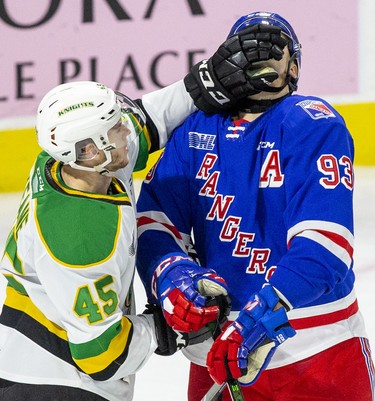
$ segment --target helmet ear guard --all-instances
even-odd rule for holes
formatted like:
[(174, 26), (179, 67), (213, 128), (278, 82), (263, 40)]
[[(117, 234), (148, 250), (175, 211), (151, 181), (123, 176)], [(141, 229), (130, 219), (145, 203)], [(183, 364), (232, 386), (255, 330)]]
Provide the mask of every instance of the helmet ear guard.
[(75, 145), (76, 161), (85, 161), (92, 160), (99, 152), (99, 150), (94, 142), (91, 138), (90, 138), (83, 140), (76, 143)]
[(297, 66), (297, 76), (295, 77), (291, 76), (289, 72), (286, 78), (287, 84), (288, 84), (290, 89), (290, 94), (298, 89), (298, 85), (299, 73), (300, 69), (299, 64), (296, 59), (296, 53), (292, 53), (288, 63), (288, 71), (290, 71), (292, 65), (294, 62)]

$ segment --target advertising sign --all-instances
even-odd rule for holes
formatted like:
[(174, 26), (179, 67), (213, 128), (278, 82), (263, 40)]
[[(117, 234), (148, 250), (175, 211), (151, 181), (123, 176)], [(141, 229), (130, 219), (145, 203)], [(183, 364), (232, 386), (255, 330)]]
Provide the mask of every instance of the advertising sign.
[(183, 77), (194, 63), (210, 56), (225, 39), (231, 27), (240, 16), (256, 11), (276, 11), (289, 21), (295, 29), (302, 45), (303, 58), (300, 92), (306, 94), (325, 95), (356, 94), (358, 90), (358, 57), (357, 0), (351, 0), (317, 0), (313, 2), (305, 0), (261, 0), (243, 1), (211, 0), (0, 0), (0, 119), (34, 115), (38, 103), (46, 91), (60, 83), (78, 80), (93, 80), (101, 82), (134, 98), (167, 85)]

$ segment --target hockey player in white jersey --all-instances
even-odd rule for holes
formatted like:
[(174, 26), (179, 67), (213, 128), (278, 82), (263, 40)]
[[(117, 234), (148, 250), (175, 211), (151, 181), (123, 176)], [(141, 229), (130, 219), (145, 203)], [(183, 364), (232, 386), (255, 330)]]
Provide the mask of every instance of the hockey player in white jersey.
[[(177, 350), (177, 334), (166, 325), (162, 314), (149, 313), (136, 316), (134, 312), (132, 288), (137, 239), (134, 195), (131, 174), (134, 169), (144, 168), (150, 148), (165, 144), (168, 132), (195, 108), (181, 81), (170, 88), (143, 96), (143, 103), (150, 114), (172, 116), (164, 122), (154, 117), (154, 138), (142, 109), (128, 98), (98, 83), (85, 81), (60, 85), (48, 92), (39, 105), (36, 130), (39, 144), (44, 151), (39, 155), (32, 169), (23, 194), (16, 221), (9, 235), (1, 265), (1, 272), (7, 280), (6, 296), (0, 317), (0, 399), (5, 401), (26, 400), (100, 400), (123, 401), (133, 399), (134, 372), (140, 369), (154, 351), (167, 354)], [(217, 320), (218, 306), (207, 306), (206, 321)], [(210, 336), (212, 332), (203, 330), (200, 335)], [(179, 343), (192, 341), (185, 336)], [(205, 272), (208, 278), (215, 281), (215, 277)], [(169, 336), (165, 338), (159, 334), (168, 332)]]
[[(35, 400), (42, 401), (91, 400), (130, 401), (133, 397), (134, 373), (141, 368), (153, 351), (167, 356), (183, 345), (201, 341), (212, 334), (212, 327), (205, 327), (208, 322), (224, 319), (227, 307), (221, 309), (216, 300), (226, 298), (226, 285), (223, 279), (207, 269), (193, 275), (196, 283), (207, 290), (199, 299), (201, 303), (190, 310), (204, 328), (195, 335), (180, 334), (177, 346), (177, 334), (166, 325), (163, 315), (153, 306), (147, 314), (135, 315), (132, 306), (132, 286), (137, 239), (134, 192), (132, 186), (132, 171), (144, 168), (149, 153), (164, 146), (171, 131), (196, 109), (182, 81), (144, 96), (136, 104), (125, 96), (95, 82), (77, 82), (60, 85), (48, 92), (39, 105), (37, 119), (37, 138), (43, 151), (38, 157), (30, 173), (14, 225), (7, 239), (5, 253), (1, 263), (1, 272), (7, 280), (6, 296), (0, 317), (0, 400), (8, 401)], [(220, 110), (230, 106), (234, 98), (233, 90), (242, 85), (244, 74), (237, 74), (226, 90), (226, 66), (210, 61), (217, 71), (215, 76), (217, 93), (197, 101), (198, 106), (210, 110)]]
[[(186, 320), (189, 304), (180, 302), (176, 295), (178, 291), (189, 299), (199, 288), (193, 285), (182, 287), (180, 283), (187, 276), (208, 268), (214, 270), (226, 280), (232, 304), (231, 322), (215, 341), (210, 340), (182, 350), (191, 361), (189, 384), (189, 401), (200, 401), (214, 381), (221, 383), (233, 378), (240, 381), (247, 401), (372, 401), (374, 369), (367, 336), (354, 289), (353, 254), (353, 141), (343, 119), (333, 107), (321, 98), (293, 94), (297, 88), (301, 64), (301, 45), (291, 25), (277, 13), (257, 12), (241, 17), (230, 30), (229, 39), (233, 38), (233, 46), (244, 51), (227, 62), (235, 69), (243, 67), (255, 92), (247, 98), (239, 100), (231, 112), (211, 115), (198, 111), (176, 129), (160, 159), (144, 181), (138, 203), (139, 249), (137, 266), (151, 301), (160, 303), (169, 325), (184, 330), (195, 330)], [(199, 91), (205, 87), (200, 72), (211, 73), (210, 62), (195, 66), (186, 81), (198, 102), (203, 96)], [(200, 266), (187, 255), (192, 235)], [(269, 42), (280, 30), (285, 41)], [(227, 53), (222, 51), (215, 56), (226, 60)], [(231, 400), (225, 392), (222, 401)], [(256, 82), (260, 70), (264, 75)]]

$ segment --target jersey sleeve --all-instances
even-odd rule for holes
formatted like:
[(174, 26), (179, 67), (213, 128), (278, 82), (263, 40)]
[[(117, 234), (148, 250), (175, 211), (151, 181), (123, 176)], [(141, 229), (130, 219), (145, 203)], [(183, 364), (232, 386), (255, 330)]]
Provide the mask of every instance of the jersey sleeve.
[(169, 137), (174, 129), (178, 126), (192, 113), (197, 109), (186, 89), (182, 80), (161, 89), (142, 96), (141, 104), (148, 117), (148, 127), (151, 143), (150, 152), (164, 148)]
[[(146, 125), (143, 131), (136, 140), (129, 144), (128, 149), (130, 162), (129, 167), (134, 171), (139, 171), (145, 168), (148, 160), (149, 154), (165, 147), (167, 141), (174, 129), (179, 125), (192, 113), (197, 109), (185, 88), (183, 81), (181, 80), (162, 89), (146, 94), (140, 99), (136, 100), (136, 102), (146, 115)], [(121, 177), (121, 173), (116, 174)]]
[(181, 151), (188, 148), (183, 144), (187, 139), (187, 135), (190, 118), (176, 130), (156, 164), (150, 171), (143, 182), (137, 205), (138, 215), (138, 238), (137, 269), (146, 289), (149, 299), (156, 302), (151, 293), (151, 279), (155, 268), (165, 255), (172, 253), (183, 255), (187, 254), (190, 242), (191, 224), (191, 210), (189, 196), (189, 167), (188, 156)]
[(353, 265), (353, 160), (354, 152), (352, 139), (341, 117), (330, 106), (319, 101), (315, 105), (323, 108), (326, 116), (317, 118), (316, 112), (313, 118), (301, 107), (294, 117), (289, 116), (284, 126), (283, 148), (288, 150), (283, 156), (286, 202), (284, 219), (287, 230), (287, 242), (288, 250), (278, 263), (275, 271), (270, 280), (271, 284), (284, 296), (291, 307), (307, 306), (323, 295), (328, 294), (345, 280)]

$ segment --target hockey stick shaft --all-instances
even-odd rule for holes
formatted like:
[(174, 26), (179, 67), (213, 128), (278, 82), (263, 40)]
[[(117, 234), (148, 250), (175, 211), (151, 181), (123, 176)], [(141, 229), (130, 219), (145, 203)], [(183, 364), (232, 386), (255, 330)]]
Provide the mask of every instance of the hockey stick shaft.
[(216, 383), (213, 384), (201, 401), (217, 401), (227, 385), (232, 401), (245, 401), (240, 387), (237, 380), (231, 379), (226, 382), (220, 385)]
[(226, 383), (224, 383), (220, 385), (216, 383), (215, 382), (201, 400), (202, 401), (216, 401), (225, 389)]
[(229, 379), (226, 383), (228, 387), (229, 392), (232, 399), (232, 401), (245, 401), (244, 398), (242, 391), (238, 382), (238, 380), (234, 379)]

